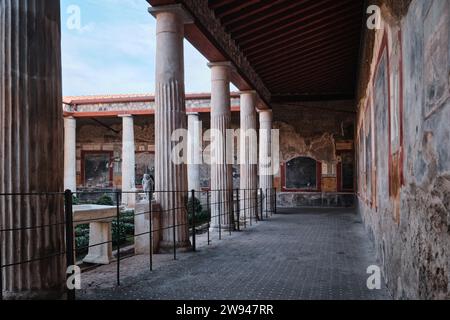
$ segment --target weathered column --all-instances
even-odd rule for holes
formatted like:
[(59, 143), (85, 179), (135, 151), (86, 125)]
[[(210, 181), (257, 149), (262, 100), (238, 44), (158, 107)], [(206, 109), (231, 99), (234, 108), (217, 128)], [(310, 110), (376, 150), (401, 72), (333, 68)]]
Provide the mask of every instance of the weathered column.
[(251, 217), (253, 219), (258, 216), (257, 203), (257, 193), (258, 179), (257, 175), (258, 165), (258, 141), (256, 111), (256, 94), (253, 90), (246, 92), (242, 92), (240, 98), (241, 102), (240, 123), (240, 185), (241, 193), (240, 197), (241, 201), (240, 207), (243, 211), (241, 212), (240, 217), (249, 219)]
[(188, 142), (187, 146), (188, 162), (188, 189), (190, 190), (201, 191), (200, 182), (200, 165), (202, 161), (202, 128), (198, 113), (188, 113)]
[(71, 117), (65, 117), (64, 120), (64, 190), (70, 190), (75, 193), (77, 189), (76, 178), (76, 122), (75, 118)]
[(263, 211), (273, 211), (274, 191), (272, 190), (273, 186), (273, 176), (272, 163), (273, 159), (272, 154), (272, 136), (271, 132), (272, 128), (272, 110), (263, 110), (259, 112), (260, 127), (259, 160), (259, 175), (260, 187), (263, 191), (264, 196), (263, 207)]
[(122, 192), (124, 192), (122, 195), (122, 203), (130, 206), (134, 206), (135, 200), (135, 195), (129, 192), (135, 192), (135, 149), (134, 126), (134, 118), (130, 115), (121, 115), (123, 123), (122, 150)]
[[(161, 217), (162, 237), (160, 245), (161, 251), (172, 250), (175, 241), (176, 246), (180, 248), (186, 248), (190, 247), (187, 212), (185, 208), (187, 193), (187, 167), (185, 163), (179, 163), (172, 159), (172, 151), (178, 142), (171, 141), (172, 134), (178, 129), (187, 129), (185, 98), (184, 73), (184, 52), (183, 48), (184, 30), (184, 24), (191, 21), (180, 5), (170, 5), (172, 6), (153, 7), (148, 10), (157, 18), (156, 84), (155, 96), (156, 100), (155, 129), (156, 138), (155, 167), (155, 183), (156, 199), (162, 210)], [(175, 240), (172, 227), (175, 222)]]
[[(17, 193), (62, 192), (64, 187), (64, 134), (62, 104), (60, 34), (60, 1), (27, 0), (29, 1), (1, 0), (0, 6), (0, 193)], [(3, 268), (3, 290), (5, 298), (18, 299), (26, 299), (37, 298), (42, 299), (63, 297), (65, 282), (65, 256), (64, 225), (59, 224), (64, 221), (64, 210), (63, 195), (47, 195), (0, 196), (0, 224), (2, 229), (31, 228), (25, 230), (4, 231), (0, 234), (1, 260), (2, 266), (33, 260), (33, 262)], [(45, 225), (49, 227), (33, 228)]]
[(227, 62), (220, 62), (218, 63), (210, 63), (212, 77), (211, 94), (211, 187), (211, 204), (212, 228), (218, 228), (220, 223), (221, 227), (226, 229), (231, 227), (230, 223), (232, 187), (232, 163), (227, 162), (229, 154), (232, 150), (227, 144), (227, 129), (230, 129), (231, 115), (230, 86), (231, 63)]

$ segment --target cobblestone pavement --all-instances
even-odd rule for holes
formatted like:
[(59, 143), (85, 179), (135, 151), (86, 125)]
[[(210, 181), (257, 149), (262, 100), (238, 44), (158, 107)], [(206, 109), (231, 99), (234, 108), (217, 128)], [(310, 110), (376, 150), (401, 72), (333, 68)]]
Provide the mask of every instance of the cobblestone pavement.
[(219, 299), (223, 300), (236, 299), (250, 300), (283, 299), (390, 299), (386, 289), (378, 290), (369, 290), (366, 285), (367, 277), (366, 270), (371, 265), (377, 264), (373, 247), (368, 239), (359, 216), (348, 210), (332, 209), (286, 209), (270, 219), (248, 228), (244, 231), (232, 235), (224, 234), (222, 242), (215, 237), (212, 245), (207, 246), (203, 235), (199, 240), (199, 252), (179, 253), (177, 261), (173, 261), (171, 255), (155, 255), (155, 269), (152, 273), (148, 269), (149, 256), (137, 256), (125, 259), (121, 263), (121, 272), (122, 282), (120, 287), (115, 286), (115, 276), (116, 264), (101, 267), (84, 274), (82, 280), (85, 289), (78, 293), (78, 299)]

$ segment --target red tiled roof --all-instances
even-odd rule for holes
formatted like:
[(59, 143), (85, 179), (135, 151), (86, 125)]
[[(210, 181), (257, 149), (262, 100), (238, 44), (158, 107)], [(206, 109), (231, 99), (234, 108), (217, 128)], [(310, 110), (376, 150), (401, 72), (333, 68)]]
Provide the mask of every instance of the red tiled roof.
[[(97, 104), (106, 103), (120, 103), (143, 102), (153, 102), (155, 98), (153, 94), (124, 94), (120, 95), (104, 95), (82, 96), (68, 96), (63, 98), (63, 103), (70, 105)], [(191, 94), (186, 94), (186, 100), (201, 99), (210, 99), (211, 93), (193, 93)], [(234, 98), (239, 96), (239, 92), (234, 92), (230, 94)]]

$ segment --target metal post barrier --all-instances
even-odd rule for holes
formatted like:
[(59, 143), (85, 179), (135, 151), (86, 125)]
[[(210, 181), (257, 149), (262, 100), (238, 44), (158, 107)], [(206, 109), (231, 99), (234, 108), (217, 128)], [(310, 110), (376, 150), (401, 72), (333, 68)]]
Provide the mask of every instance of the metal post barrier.
[(116, 236), (117, 256), (117, 285), (120, 286), (120, 262), (121, 258), (120, 249), (120, 231), (121, 233), (120, 226), (120, 194), (117, 190), (116, 193), (116, 225), (117, 223), (116, 230)]
[(0, 301), (3, 301), (3, 265), (2, 256), (3, 250), (2, 252), (3, 247), (3, 243), (2, 232), (3, 225), (0, 225)]
[(149, 253), (150, 271), (153, 271), (153, 220), (153, 210), (152, 205), (153, 195), (152, 191), (150, 191), (148, 192), (149, 204)]
[(247, 228), (247, 202), (246, 195), (246, 191), (244, 188), (243, 192), (244, 190), (244, 199), (243, 199), (244, 201), (243, 206), (244, 206), (243, 210), (244, 214), (244, 228)]
[(273, 198), (274, 204), (274, 213), (276, 216), (277, 212), (277, 190), (275, 187), (274, 192), (274, 200)]
[[(260, 210), (261, 220), (263, 220), (263, 214), (264, 216), (263, 209), (263, 200), (264, 202), (263, 197), (264, 197), (263, 193), (263, 189), (261, 187), (260, 189)], [(267, 216), (266, 217), (267, 219)]]
[(192, 241), (193, 246), (193, 250), (195, 253), (196, 249), (196, 224), (195, 201), (195, 190), (193, 190), (191, 191), (192, 197), (192, 216), (193, 234), (193, 243)]
[(210, 198), (210, 192), (208, 189), (207, 194), (207, 208), (209, 217), (208, 221), (207, 238), (207, 242), (208, 246), (209, 246), (211, 242), (210, 239), (210, 234), (211, 218), (212, 218), (211, 215)]
[(234, 227), (234, 218), (233, 220), (234, 211), (233, 194), (232, 190), (227, 190), (228, 201), (229, 215), (228, 213), (229, 219), (228, 224), (229, 234), (231, 237)]
[[(176, 243), (176, 210), (175, 208), (171, 211), (173, 211), (173, 248), (174, 260), (177, 260)], [(173, 198), (172, 204), (173, 203), (174, 205), (175, 201), (175, 192), (172, 192)]]
[[(66, 231), (66, 256), (67, 268), (71, 267), (75, 265), (74, 248), (74, 238), (73, 215), (73, 207), (72, 209), (73, 201), (72, 194), (71, 190), (66, 190), (64, 196), (65, 207)], [(75, 292), (75, 288), (71, 289), (67, 288), (67, 299), (72, 301), (76, 299)], [(70, 276), (71, 275), (67, 274), (67, 281)]]
[[(252, 225), (252, 217), (251, 200), (250, 202), (251, 198), (251, 193), (249, 191), (251, 190), (247, 190), (246, 198), (247, 200), (246, 208), (248, 211), (249, 217), (249, 221), (251, 227)], [(250, 196), (247, 194), (250, 193)]]
[(236, 203), (237, 219), (237, 230), (240, 231), (240, 193), (239, 195), (240, 191), (239, 189), (236, 189)]
[(262, 220), (258, 213), (259, 209), (258, 202), (258, 193), (256, 189), (252, 189), (254, 190), (251, 190), (251, 196), (253, 192), (253, 205), (251, 211), (252, 212), (254, 213), (255, 222), (257, 225), (258, 221)]
[(219, 240), (222, 240), (221, 231), (221, 220), (222, 208), (221, 197), (221, 193), (219, 190), (217, 200), (219, 208), (218, 209), (218, 214), (219, 230)]

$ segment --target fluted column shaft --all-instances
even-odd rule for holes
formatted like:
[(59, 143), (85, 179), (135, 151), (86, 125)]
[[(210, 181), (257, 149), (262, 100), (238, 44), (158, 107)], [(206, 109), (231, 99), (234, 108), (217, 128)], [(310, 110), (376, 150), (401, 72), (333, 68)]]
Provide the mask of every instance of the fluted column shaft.
[[(174, 162), (172, 158), (172, 151), (178, 142), (171, 141), (172, 135), (176, 129), (187, 129), (187, 125), (185, 101), (184, 70), (184, 50), (183, 46), (184, 32), (184, 18), (179, 7), (173, 6), (150, 8), (150, 12), (156, 16), (157, 23), (156, 82), (155, 98), (156, 102), (155, 127), (156, 148), (155, 157), (155, 179), (156, 199), (160, 204), (162, 212), (162, 237), (160, 247), (162, 251), (171, 250), (175, 241), (177, 247), (183, 248), (190, 247), (187, 212), (185, 207), (187, 194), (187, 164)], [(172, 226), (176, 225), (175, 240)]]
[[(241, 201), (240, 207), (242, 211), (240, 215), (243, 218), (258, 217), (257, 202), (257, 195), (258, 179), (257, 174), (258, 166), (258, 140), (257, 127), (256, 104), (256, 93), (252, 91), (241, 93), (240, 131), (240, 185), (241, 193), (240, 197)], [(245, 215), (241, 214), (245, 211)]]
[[(64, 185), (64, 133), (62, 107), (60, 33), (60, 1), (27, 0), (29, 1), (4, 0), (0, 2), (0, 193), (62, 192)], [(3, 289), (5, 297), (14, 299), (29, 298), (61, 298), (65, 283), (65, 264), (64, 225), (59, 224), (64, 221), (63, 195), (25, 195), (23, 196), (0, 196), (0, 220), (1, 228), (8, 229), (42, 226), (49, 227), (19, 231), (4, 231), (0, 233), (1, 263), (6, 265), (42, 258), (46, 259), (3, 268)]]
[(198, 113), (188, 113), (188, 141), (187, 145), (188, 161), (188, 186), (189, 190), (201, 191), (200, 180), (200, 165), (202, 161), (202, 146), (201, 141), (202, 135), (201, 128), (202, 128)]
[(229, 145), (227, 145), (227, 129), (230, 129), (231, 115), (230, 86), (230, 77), (231, 67), (230, 63), (225, 62), (221, 63), (210, 63), (212, 79), (211, 92), (211, 134), (213, 135), (211, 143), (211, 203), (212, 227), (216, 228), (220, 225), (224, 228), (229, 228), (230, 226), (232, 186), (232, 164), (228, 162), (228, 157), (232, 151)]
[(77, 189), (76, 178), (76, 119), (72, 117), (65, 117), (64, 120), (64, 190), (70, 190), (75, 193)]
[(122, 192), (124, 192), (122, 195), (122, 203), (129, 205), (133, 205), (134, 201), (135, 195), (127, 192), (131, 192), (135, 191), (135, 149), (134, 126), (134, 118), (130, 115), (122, 115), (123, 128), (122, 137)]
[(263, 203), (263, 209), (269, 211), (273, 210), (274, 193), (273, 188), (273, 176), (272, 163), (273, 159), (272, 154), (272, 136), (271, 132), (272, 128), (272, 118), (273, 118), (271, 110), (262, 110), (259, 114), (260, 123), (259, 166), (259, 175), (260, 187), (263, 191), (264, 196), (265, 195)]

